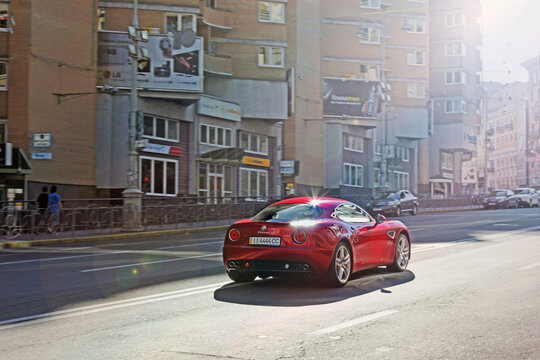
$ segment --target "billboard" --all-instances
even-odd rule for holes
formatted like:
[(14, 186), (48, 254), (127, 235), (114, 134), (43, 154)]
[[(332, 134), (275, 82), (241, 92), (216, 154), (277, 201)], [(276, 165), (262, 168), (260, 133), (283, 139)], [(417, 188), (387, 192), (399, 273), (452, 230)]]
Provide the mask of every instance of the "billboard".
[(379, 100), (380, 96), (380, 86), (379, 82), (356, 80), (348, 80), (325, 78), (323, 84), (323, 114), (330, 116), (370, 117), (375, 118), (377, 113), (380, 112)]
[[(202, 38), (196, 38), (192, 45), (188, 47), (184, 46), (172, 36), (162, 35), (149, 35), (149, 42), (138, 42), (149, 51), (149, 60), (138, 60), (138, 75), (137, 82), (139, 88), (148, 89), (186, 91), (202, 91), (202, 73), (203, 69), (202, 54)], [(120, 88), (131, 87), (132, 74), (131, 66), (133, 58), (129, 57), (128, 46), (133, 43), (126, 32), (117, 32), (99, 31), (98, 36), (98, 86), (108, 85)]]

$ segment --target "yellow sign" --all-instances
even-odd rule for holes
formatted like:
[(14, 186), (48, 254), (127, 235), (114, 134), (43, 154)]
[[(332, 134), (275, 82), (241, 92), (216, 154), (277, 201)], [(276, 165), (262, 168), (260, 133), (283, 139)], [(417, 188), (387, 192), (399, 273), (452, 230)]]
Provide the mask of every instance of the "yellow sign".
[(270, 167), (270, 161), (271, 160), (267, 159), (252, 157), (244, 156), (242, 160), (243, 163), (246, 164), (259, 166)]

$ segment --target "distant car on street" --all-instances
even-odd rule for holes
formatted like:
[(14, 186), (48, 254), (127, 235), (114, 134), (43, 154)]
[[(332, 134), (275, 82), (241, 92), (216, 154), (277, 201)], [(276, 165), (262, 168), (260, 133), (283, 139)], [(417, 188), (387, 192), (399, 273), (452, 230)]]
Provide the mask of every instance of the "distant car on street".
[(236, 282), (251, 282), (258, 276), (262, 278), (290, 273), (302, 273), (316, 276), (331, 286), (340, 287), (346, 284), (352, 273), (365, 269), (384, 265), (391, 271), (400, 272), (405, 270), (410, 258), (410, 235), (405, 225), (397, 220), (387, 221), (383, 215), (378, 215), (375, 219), (360, 207), (346, 200), (331, 198), (298, 197), (279, 201), (265, 208), (252, 218), (239, 221), (230, 226), (224, 239), (223, 260), (229, 277)]
[(513, 191), (514, 195), (510, 198), (517, 201), (517, 206), (522, 207), (530, 207), (539, 206), (539, 196), (537, 191), (533, 188), (518, 188)]
[(418, 214), (419, 203), (418, 198), (407, 190), (401, 190), (394, 192), (382, 192), (376, 195), (374, 199), (368, 202), (366, 206), (368, 210), (373, 214), (382, 214), (390, 216), (400, 216), (404, 212), (409, 212), (413, 215)]
[(484, 199), (483, 204), (484, 209), (495, 208), (504, 208), (517, 207), (518, 205), (517, 199), (512, 197), (514, 194), (513, 190), (503, 189), (492, 190)]

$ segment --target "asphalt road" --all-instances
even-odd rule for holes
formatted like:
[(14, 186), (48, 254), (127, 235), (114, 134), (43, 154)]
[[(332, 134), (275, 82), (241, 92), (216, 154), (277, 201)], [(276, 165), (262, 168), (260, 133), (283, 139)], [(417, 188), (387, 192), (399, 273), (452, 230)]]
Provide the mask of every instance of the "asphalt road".
[(225, 232), (198, 233), (95, 243), (0, 250), (0, 346), (2, 359), (323, 359), (334, 357), (346, 359), (540, 359), (540, 208), (422, 214), (400, 218), (410, 229), (412, 236), (412, 258), (407, 271), (399, 274), (388, 273), (382, 268), (358, 273), (343, 289), (328, 289), (306, 281), (273, 279), (240, 285), (231, 283), (224, 271), (221, 258), (221, 244)]

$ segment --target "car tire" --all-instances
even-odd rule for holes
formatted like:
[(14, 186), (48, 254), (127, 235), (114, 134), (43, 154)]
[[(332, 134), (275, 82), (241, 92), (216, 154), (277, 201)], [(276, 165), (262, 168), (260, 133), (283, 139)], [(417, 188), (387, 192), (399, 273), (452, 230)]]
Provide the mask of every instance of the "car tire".
[(410, 245), (409, 241), (407, 237), (403, 232), (398, 237), (395, 248), (394, 259), (392, 264), (387, 266), (387, 270), (394, 272), (403, 272), (406, 268), (408, 264), (410, 257)]
[(336, 247), (333, 256), (331, 264), (326, 274), (326, 285), (333, 287), (342, 287), (346, 284), (350, 277), (352, 270), (352, 254), (349, 246), (344, 241), (340, 241)]
[(417, 215), (418, 213), (418, 206), (416, 205), (414, 205), (412, 211), (412, 215)]
[(254, 280), (255, 278), (255, 273), (252, 271), (232, 270), (231, 271), (227, 271), (229, 278), (235, 282), (239, 283), (250, 282)]
[(397, 217), (401, 216), (401, 208), (402, 207), (398, 206), (395, 211), (395, 216)]

